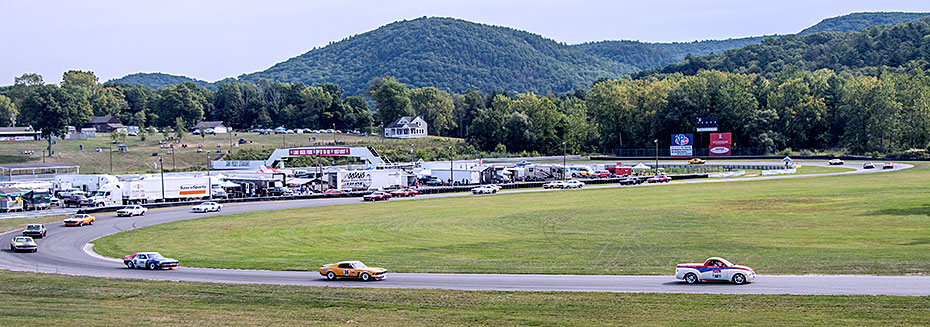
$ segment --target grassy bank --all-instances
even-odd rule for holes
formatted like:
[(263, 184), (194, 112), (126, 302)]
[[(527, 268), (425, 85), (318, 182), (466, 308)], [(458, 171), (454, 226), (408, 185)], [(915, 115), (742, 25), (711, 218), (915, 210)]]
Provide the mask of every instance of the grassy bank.
[(670, 274), (675, 263), (699, 261), (710, 256), (722, 256), (753, 267), (763, 274), (930, 274), (930, 208), (930, 168), (921, 162), (914, 169), (882, 173), (793, 179), (596, 189), (400, 201), (261, 212), (204, 218), (138, 229), (97, 240), (96, 249), (105, 255), (116, 257), (142, 250), (162, 252), (191, 266), (288, 270), (315, 270), (320, 264), (353, 258), (394, 271), (415, 272), (622, 274)]
[(930, 297), (734, 295), (630, 294), (460, 291), (385, 289), (325, 288), (264, 285), (241, 285), (108, 279), (0, 271), (0, 301), (8, 305), (0, 306), (0, 326), (102, 326), (125, 325), (139, 326), (172, 325), (222, 326), (233, 325), (280, 326), (340, 325), (387, 326), (561, 325), (712, 326), (757, 325), (792, 326), (826, 325), (835, 326), (865, 326), (892, 323), (900, 326), (921, 325), (930, 320)]
[[(155, 171), (153, 152), (164, 158), (165, 169), (180, 170), (204, 170), (208, 161), (223, 155), (215, 151), (220, 150), (225, 153), (231, 150), (234, 154), (244, 150), (269, 150), (274, 148), (333, 144), (334, 138), (333, 134), (300, 134), (260, 135), (256, 133), (238, 133), (232, 136), (232, 143), (241, 138), (246, 140), (250, 143), (230, 147), (230, 134), (206, 135), (203, 139), (198, 135), (187, 134), (179, 144), (186, 144), (187, 148), (176, 146), (174, 156), (167, 154), (169, 149), (159, 148), (159, 140), (165, 139), (162, 134), (151, 135), (143, 142), (140, 137), (128, 137), (126, 141), (128, 152), (119, 152), (107, 134), (100, 133), (97, 137), (85, 140), (56, 140), (53, 146), (54, 157), (43, 159), (47, 162), (58, 162), (79, 165), (82, 173), (110, 173), (110, 145), (113, 150), (113, 173), (135, 173)], [(448, 145), (462, 143), (460, 139), (437, 137), (429, 137), (415, 140), (383, 139), (376, 136), (364, 136), (344, 134), (339, 134), (335, 137), (341, 144), (365, 146), (372, 146), (383, 155), (405, 159), (409, 158), (410, 144), (415, 143), (416, 152), (423, 151), (422, 155), (445, 150)], [(0, 164), (38, 162), (43, 162), (42, 154), (48, 144), (44, 141), (18, 141), (16, 142), (2, 142), (0, 149)], [(31, 156), (23, 156), (21, 151), (34, 151)], [(197, 152), (199, 146), (206, 152)], [(97, 147), (103, 150), (96, 153)]]

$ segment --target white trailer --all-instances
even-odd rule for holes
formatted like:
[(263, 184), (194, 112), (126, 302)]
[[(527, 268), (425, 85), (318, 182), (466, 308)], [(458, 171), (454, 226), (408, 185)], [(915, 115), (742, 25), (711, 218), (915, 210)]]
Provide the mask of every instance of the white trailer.
[(487, 167), (481, 166), (477, 166), (473, 168), (463, 169), (457, 169), (441, 168), (435, 167), (431, 169), (431, 177), (446, 182), (454, 179), (453, 184), (458, 185), (481, 184), (481, 172)]
[(398, 187), (407, 186), (408, 176), (409, 174), (402, 170), (398, 169), (392, 169), (376, 170), (372, 169), (366, 170), (346, 170), (341, 169), (327, 172), (331, 180), (330, 185), (338, 189), (365, 190), (374, 190)]
[(162, 193), (162, 179), (159, 177), (152, 177), (146, 176), (142, 179), (134, 180), (123, 183), (122, 200), (123, 204), (153, 202), (162, 200), (164, 194), (165, 201), (181, 200), (206, 199), (210, 197), (208, 190), (212, 189), (214, 198), (225, 198), (226, 194), (222, 187), (222, 181), (215, 177), (166, 177), (164, 180), (164, 193)]
[(55, 175), (54, 190), (57, 191), (67, 190), (76, 188), (88, 193), (96, 191), (102, 186), (113, 183), (118, 183), (119, 179), (113, 175), (99, 174), (84, 174), (80, 175)]

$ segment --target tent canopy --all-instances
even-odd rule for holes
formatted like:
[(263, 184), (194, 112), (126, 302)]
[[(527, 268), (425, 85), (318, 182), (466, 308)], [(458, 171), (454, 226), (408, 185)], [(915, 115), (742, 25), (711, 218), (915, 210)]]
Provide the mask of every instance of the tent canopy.
[(644, 164), (645, 163), (640, 162), (640, 163), (632, 167), (634, 169), (651, 169), (653, 168), (649, 166)]

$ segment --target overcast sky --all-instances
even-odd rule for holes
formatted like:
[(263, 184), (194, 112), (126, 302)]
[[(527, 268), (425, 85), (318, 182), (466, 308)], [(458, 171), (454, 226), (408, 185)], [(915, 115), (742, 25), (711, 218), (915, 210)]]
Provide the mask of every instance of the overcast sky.
[(444, 16), (521, 29), (570, 44), (599, 40), (684, 41), (795, 33), (825, 18), (861, 11), (930, 11), (930, 1), (860, 0), (831, 1), (792, 0), (770, 1), (695, 1), (691, 0), (611, 1), (490, 0), (448, 1), (427, 0), (389, 1), (178, 0), (141, 1), (109, 0), (87, 1), (9, 0), (0, 4), (0, 85), (12, 84), (13, 78), (27, 72), (39, 72), (47, 82), (58, 83), (64, 71), (74, 69), (95, 71), (101, 82), (136, 72), (161, 72), (188, 76), (209, 81), (265, 69), (278, 62), (355, 34), (359, 34), (398, 20), (429, 16)]

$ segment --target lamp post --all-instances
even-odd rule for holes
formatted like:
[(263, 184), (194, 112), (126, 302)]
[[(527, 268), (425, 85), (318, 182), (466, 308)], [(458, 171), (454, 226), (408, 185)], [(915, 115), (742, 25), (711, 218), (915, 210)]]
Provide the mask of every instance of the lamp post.
[(410, 159), (411, 165), (413, 165), (414, 157), (413, 159), (414, 145), (412, 144), (410, 144)]
[(112, 175), (113, 172), (113, 161), (112, 146), (112, 142), (109, 146), (109, 160), (110, 168), (109, 170)]
[(286, 136), (287, 134), (285, 130), (285, 133), (282, 133), (282, 138), (283, 148), (287, 148), (286, 143)]
[(654, 140), (655, 146), (655, 175), (658, 175), (658, 140), (656, 139)]
[(562, 142), (563, 148), (563, 161), (562, 180), (564, 181), (566, 177), (566, 142), (564, 141)]
[(332, 124), (333, 128), (334, 144), (335, 145), (339, 144), (338, 143), (337, 140), (336, 125), (335, 123)]
[(450, 185), (454, 185), (454, 170), (453, 165), (454, 157), (454, 153), (452, 152), (453, 146), (449, 146), (448, 148), (450, 151)]
[(172, 144), (172, 152), (171, 150), (172, 155), (173, 169), (177, 170), (176, 169), (176, 163), (175, 154), (176, 150), (174, 148), (174, 144)]
[(160, 171), (161, 180), (161, 184), (162, 202), (166, 202), (165, 191), (164, 183), (163, 162), (162, 157), (159, 157), (158, 159)]

